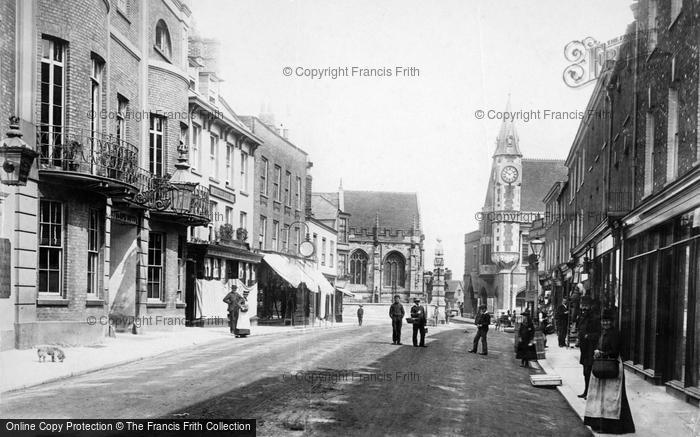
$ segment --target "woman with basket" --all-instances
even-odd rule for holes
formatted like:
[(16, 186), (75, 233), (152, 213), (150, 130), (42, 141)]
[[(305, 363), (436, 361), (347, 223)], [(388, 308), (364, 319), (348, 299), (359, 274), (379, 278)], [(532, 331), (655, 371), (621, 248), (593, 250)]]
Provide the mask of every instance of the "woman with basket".
[(592, 430), (599, 433), (622, 434), (636, 432), (625, 390), (624, 371), (620, 357), (620, 339), (617, 330), (612, 328), (615, 316), (614, 311), (608, 309), (603, 312), (601, 319), (602, 332), (595, 350), (592, 372), (585, 411), (584, 424), (590, 426)]

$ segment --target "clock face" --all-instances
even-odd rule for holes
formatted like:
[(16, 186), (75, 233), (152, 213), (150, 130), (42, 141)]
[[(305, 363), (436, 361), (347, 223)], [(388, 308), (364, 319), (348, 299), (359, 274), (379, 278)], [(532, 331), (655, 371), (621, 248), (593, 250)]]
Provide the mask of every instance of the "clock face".
[(502, 171), (501, 176), (504, 182), (510, 184), (516, 181), (518, 177), (518, 171), (515, 167), (511, 166), (506, 166)]
[(310, 257), (314, 254), (315, 250), (315, 248), (312, 242), (308, 241), (303, 241), (299, 247), (299, 250), (300, 254), (304, 257)]

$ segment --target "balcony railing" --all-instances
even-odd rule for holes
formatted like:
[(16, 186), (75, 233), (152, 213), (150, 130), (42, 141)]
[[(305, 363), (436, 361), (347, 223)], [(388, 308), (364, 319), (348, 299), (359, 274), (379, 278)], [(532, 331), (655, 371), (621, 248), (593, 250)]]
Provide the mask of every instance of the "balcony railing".
[(40, 170), (55, 170), (93, 176), (98, 178), (111, 180), (135, 189), (142, 185), (147, 177), (147, 172), (138, 166), (138, 147), (110, 135), (70, 126), (63, 126), (40, 124), (37, 128), (37, 147), (39, 154), (38, 164)]
[(168, 178), (154, 176), (149, 179), (145, 186), (141, 186), (139, 192), (133, 197), (132, 201), (149, 209), (156, 213), (167, 215), (172, 220), (195, 226), (207, 224), (210, 220), (211, 209), (210, 208), (209, 191), (203, 187), (198, 185), (194, 187), (183, 187), (169, 182)]

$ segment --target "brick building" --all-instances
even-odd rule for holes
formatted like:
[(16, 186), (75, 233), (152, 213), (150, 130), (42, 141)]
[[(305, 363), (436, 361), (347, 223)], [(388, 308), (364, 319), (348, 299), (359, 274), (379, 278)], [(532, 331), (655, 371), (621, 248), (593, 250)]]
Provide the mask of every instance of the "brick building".
[[(11, 246), (10, 292), (0, 295), (2, 348), (26, 348), (38, 343), (78, 344), (99, 341), (110, 324), (120, 329), (178, 326), (185, 311), (179, 269), (184, 253), (183, 244), (187, 224), (208, 222), (208, 194), (197, 186), (176, 186), (169, 179), (177, 180), (178, 145), (187, 129), (187, 97), (189, 82), (186, 72), (186, 46), (190, 9), (181, 1), (73, 0), (67, 1), (4, 1), (2, 26), (8, 27), (2, 45), (2, 101), (0, 116), (18, 115), (26, 143), (39, 153), (26, 186), (11, 190), (3, 186), (3, 236)], [(6, 68), (18, 74), (4, 74)]]
[(477, 311), (477, 305), (478, 297), (475, 291), (475, 285), (478, 285), (479, 278), (480, 254), (480, 249), (481, 231), (477, 230), (465, 234), (464, 239), (465, 250), (464, 265), (463, 283), (465, 299), (464, 302), (464, 313), (474, 315)]
[(586, 293), (600, 301), (602, 307), (618, 309), (625, 366), (657, 384), (665, 384), (668, 391), (692, 403), (700, 404), (700, 244), (700, 155), (698, 121), (698, 13), (690, 0), (641, 0), (632, 4), (635, 20), (630, 26), (614, 62), (605, 67), (587, 107), (605, 115), (595, 119), (588, 117), (582, 122), (567, 160), (568, 180), (553, 187), (547, 197), (548, 211), (558, 209), (547, 230), (548, 250), (550, 237), (558, 242), (545, 257), (555, 281), (563, 279), (565, 297), (567, 284), (581, 283)]

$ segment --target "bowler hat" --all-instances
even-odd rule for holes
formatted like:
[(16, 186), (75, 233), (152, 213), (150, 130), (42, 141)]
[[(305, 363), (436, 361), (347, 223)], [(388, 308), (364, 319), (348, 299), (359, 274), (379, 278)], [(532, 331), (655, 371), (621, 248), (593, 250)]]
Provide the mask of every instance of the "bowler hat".
[(420, 302), (420, 299), (418, 298), (414, 298), (413, 301), (416, 302)]

